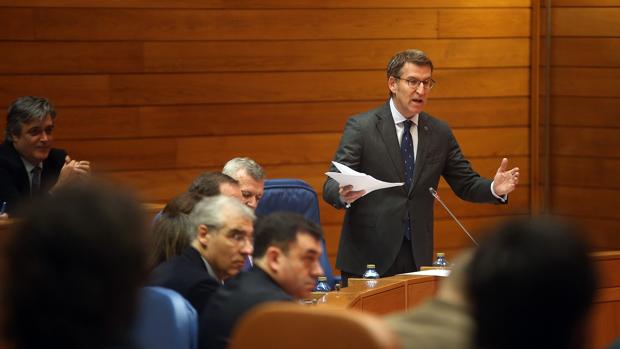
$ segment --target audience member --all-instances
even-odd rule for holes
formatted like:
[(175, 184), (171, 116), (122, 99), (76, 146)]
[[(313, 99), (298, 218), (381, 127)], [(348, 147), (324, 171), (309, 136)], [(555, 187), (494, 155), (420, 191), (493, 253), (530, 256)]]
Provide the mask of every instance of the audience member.
[(189, 192), (186, 192), (174, 198), (166, 205), (156, 221), (152, 229), (151, 250), (149, 261), (149, 265), (153, 268), (165, 261), (173, 257), (181, 254), (184, 249), (190, 245), (192, 239), (194, 227), (189, 216), (193, 208), (202, 198), (200, 195)]
[(55, 124), (56, 112), (52, 104), (45, 98), (30, 96), (17, 98), (9, 107), (6, 121), (5, 140), (0, 146), (0, 205), (6, 201), (6, 212), (12, 215), (26, 199), (56, 190), (65, 184), (71, 182), (84, 175), (90, 173), (90, 162), (71, 160), (64, 150), (53, 148), (53, 132)]
[(260, 165), (250, 158), (244, 157), (238, 157), (232, 159), (225, 164), (222, 172), (238, 181), (241, 190), (243, 202), (255, 211), (259, 202), (263, 195), (264, 188), (265, 174)]
[(36, 349), (49, 347), (69, 349), (98, 348), (128, 348), (128, 333), (131, 327), (137, 304), (138, 290), (145, 280), (146, 266), (146, 244), (143, 213), (132, 199), (107, 187), (103, 188), (85, 184), (67, 185), (50, 196), (35, 201), (15, 227), (13, 233), (14, 238), (9, 244), (7, 254), (7, 280), (3, 287), (3, 302), (6, 308), (6, 327), (4, 333), (15, 349)]
[(203, 199), (195, 206), (190, 215), (193, 226), (193, 238), (190, 246), (184, 249), (181, 255), (172, 258), (156, 267), (151, 274), (151, 285), (173, 289), (182, 295), (200, 312), (213, 292), (226, 280), (240, 272), (244, 264), (246, 257), (252, 253), (253, 225), (255, 217), (253, 212), (236, 199), (223, 195)]
[(472, 335), (474, 326), (465, 292), (466, 274), (465, 270), (471, 259), (472, 251), (467, 251), (456, 260), (449, 277), (442, 279), (435, 297), (412, 310), (403, 313), (392, 315), (386, 318), (387, 323), (395, 332), (400, 339), (403, 348), (408, 349), (467, 349), (472, 348)]
[(188, 192), (197, 194), (205, 197), (209, 197), (219, 195), (223, 195), (237, 198), (237, 199), (242, 200), (242, 195), (239, 182), (231, 176), (226, 174), (215, 172), (204, 172), (194, 179), (188, 188)]
[(595, 272), (584, 243), (575, 226), (546, 217), (508, 222), (498, 228), (496, 232), (483, 241), (473, 257), (467, 272), (467, 291), (472, 307), (472, 313), (477, 325), (475, 341), (478, 348), (489, 349), (536, 348), (573, 349), (584, 348), (585, 318), (593, 300), (596, 286)]
[(225, 174), (214, 172), (204, 172), (194, 179), (187, 191), (174, 198), (166, 205), (164, 209), (155, 216), (152, 232), (151, 249), (149, 264), (152, 268), (174, 256), (179, 255), (190, 243), (193, 235), (192, 230), (192, 226), (188, 232), (188, 224), (191, 225), (188, 216), (194, 208), (195, 204), (205, 197), (215, 196), (220, 194), (236, 198), (241, 201), (241, 192), (237, 181)]
[(254, 267), (248, 272), (239, 275), (217, 291), (201, 314), (199, 322), (199, 348), (217, 349), (226, 347), (233, 328), (239, 319), (252, 308), (264, 302), (277, 301), (291, 301), (309, 297), (318, 277), (323, 274), (319, 259), (322, 252), (321, 242), (322, 234), (321, 228), (298, 214), (283, 212), (277, 212), (259, 219), (255, 229)]

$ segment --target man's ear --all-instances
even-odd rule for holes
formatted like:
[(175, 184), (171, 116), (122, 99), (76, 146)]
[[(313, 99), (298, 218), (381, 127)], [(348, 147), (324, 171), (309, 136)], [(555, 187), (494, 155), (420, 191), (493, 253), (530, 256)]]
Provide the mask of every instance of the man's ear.
[(210, 241), (211, 241), (213, 234), (206, 225), (202, 224), (199, 224), (197, 230), (197, 238), (201, 245), (206, 247), (207, 246), (208, 246)]
[(277, 274), (282, 268), (282, 264), (283, 260), (282, 256), (282, 252), (279, 248), (274, 246), (268, 247), (264, 257), (266, 262), (266, 266), (268, 267), (271, 272)]
[(391, 76), (390, 75), (387, 82), (389, 90), (393, 93), (392, 94), (396, 93), (398, 80), (395, 78)]

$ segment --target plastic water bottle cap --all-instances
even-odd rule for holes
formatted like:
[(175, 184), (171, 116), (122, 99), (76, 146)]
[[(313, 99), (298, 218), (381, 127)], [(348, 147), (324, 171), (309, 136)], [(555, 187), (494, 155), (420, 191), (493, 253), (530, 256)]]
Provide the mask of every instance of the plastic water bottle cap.
[(367, 264), (367, 268), (370, 269), (374, 269), (375, 268), (375, 264)]

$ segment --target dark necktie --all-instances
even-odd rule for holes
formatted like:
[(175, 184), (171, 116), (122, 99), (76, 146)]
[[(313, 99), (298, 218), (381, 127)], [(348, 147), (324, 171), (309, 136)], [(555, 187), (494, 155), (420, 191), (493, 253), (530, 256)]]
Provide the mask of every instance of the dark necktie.
[[(403, 161), (404, 171), (405, 185), (405, 189), (407, 193), (408, 193), (413, 181), (413, 176), (415, 164), (414, 155), (413, 143), (410, 130), (413, 123), (411, 120), (405, 120), (403, 124), (404, 128), (401, 141), (401, 153)], [(411, 238), (411, 225), (409, 213), (408, 214), (405, 230), (404, 228), (404, 235), (409, 241)]]
[(31, 170), (32, 177), (31, 184), (31, 195), (34, 195), (39, 192), (40, 188), (41, 174), (41, 169), (38, 165)]

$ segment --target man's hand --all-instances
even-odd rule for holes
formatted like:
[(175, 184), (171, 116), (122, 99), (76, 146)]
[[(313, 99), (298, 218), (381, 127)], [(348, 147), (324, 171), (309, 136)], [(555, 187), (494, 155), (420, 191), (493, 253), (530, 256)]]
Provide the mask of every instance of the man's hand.
[(517, 167), (507, 170), (508, 164), (508, 158), (503, 158), (500, 166), (494, 178), (494, 191), (497, 195), (502, 196), (508, 194), (513, 191), (518, 183), (519, 173), (519, 168)]
[(81, 179), (90, 174), (90, 161), (81, 161), (73, 160), (67, 155), (65, 159), (65, 163), (62, 168), (60, 172), (59, 177), (54, 189), (57, 189), (68, 183)]
[(348, 186), (340, 187), (339, 190), (340, 200), (344, 203), (348, 205), (352, 203), (361, 197), (365, 194), (364, 190), (355, 191), (351, 190), (354, 188), (350, 185), (346, 185)]

